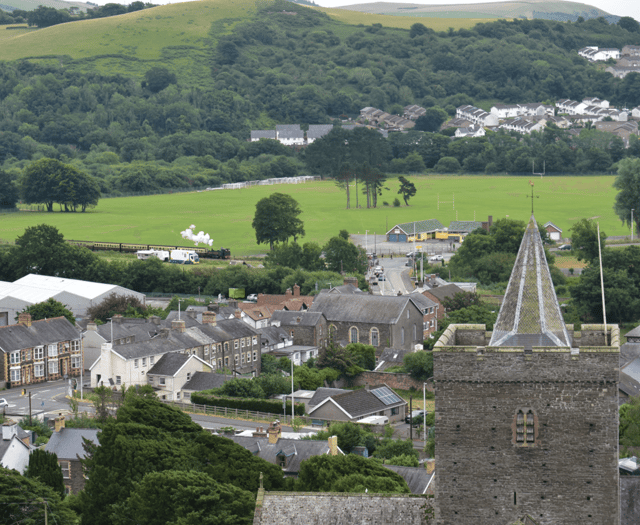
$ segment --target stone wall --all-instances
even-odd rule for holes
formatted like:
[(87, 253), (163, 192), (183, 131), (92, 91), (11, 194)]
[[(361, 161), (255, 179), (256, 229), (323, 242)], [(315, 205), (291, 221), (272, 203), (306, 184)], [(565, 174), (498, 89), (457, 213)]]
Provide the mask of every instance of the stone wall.
[[(343, 378), (333, 383), (336, 388), (342, 388), (350, 386), (373, 386), (380, 385), (384, 383), (393, 389), (409, 390), (413, 387), (417, 390), (423, 391), (423, 382), (412, 378), (409, 374), (389, 373), (382, 372), (366, 371), (349, 380)], [(427, 391), (434, 392), (434, 387), (432, 381), (428, 379), (427, 386)]]
[(640, 514), (640, 476), (623, 476), (620, 476), (621, 506), (621, 525), (637, 525)]
[(431, 508), (429, 500), (425, 496), (389, 494), (323, 493), (308, 493), (264, 492), (260, 490), (257, 497), (254, 525), (368, 525), (387, 525), (395, 523), (406, 525), (426, 525), (428, 514)]

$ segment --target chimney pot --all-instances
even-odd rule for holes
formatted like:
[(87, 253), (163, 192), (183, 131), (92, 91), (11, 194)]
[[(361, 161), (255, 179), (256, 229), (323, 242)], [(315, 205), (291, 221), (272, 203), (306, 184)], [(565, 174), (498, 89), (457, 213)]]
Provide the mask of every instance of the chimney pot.
[(215, 326), (217, 325), (216, 316), (216, 312), (212, 311), (202, 312), (202, 324)]
[(186, 325), (185, 321), (181, 320), (173, 320), (172, 322), (171, 329), (176, 331), (180, 333), (184, 333)]
[(54, 428), (55, 432), (60, 432), (61, 429), (65, 428), (65, 417), (63, 416), (59, 416), (55, 418), (54, 423)]
[(338, 455), (338, 451), (337, 436), (330, 436), (328, 439), (329, 450), (329, 454), (333, 456), (337, 456)]
[(25, 312), (26, 313), (20, 313), (18, 318), (18, 322), (19, 324), (23, 324), (27, 327), (31, 327), (32, 323), (32, 318), (30, 314)]
[(293, 288), (293, 295), (296, 296), (300, 296), (300, 286), (296, 284), (295, 284)]

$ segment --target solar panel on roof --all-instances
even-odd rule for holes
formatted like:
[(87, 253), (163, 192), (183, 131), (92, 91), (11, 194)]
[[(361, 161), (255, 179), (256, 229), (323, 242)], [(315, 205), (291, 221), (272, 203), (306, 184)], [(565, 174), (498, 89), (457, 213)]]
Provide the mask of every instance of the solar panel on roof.
[(376, 397), (386, 405), (397, 403), (401, 401), (400, 397), (395, 394), (392, 390), (387, 387), (382, 387), (371, 390), (371, 391)]

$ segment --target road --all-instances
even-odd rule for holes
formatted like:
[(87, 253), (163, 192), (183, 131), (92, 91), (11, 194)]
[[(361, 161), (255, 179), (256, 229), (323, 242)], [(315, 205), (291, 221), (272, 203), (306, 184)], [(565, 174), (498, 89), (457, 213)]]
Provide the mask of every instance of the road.
[(27, 386), (27, 395), (22, 395), (22, 388), (15, 388), (3, 391), (0, 396), (8, 401), (8, 406), (5, 411), (5, 415), (19, 419), (29, 415), (29, 391), (31, 394), (31, 405), (32, 415), (52, 415), (61, 411), (69, 410), (69, 404), (66, 398), (69, 386), (67, 381), (61, 380)]

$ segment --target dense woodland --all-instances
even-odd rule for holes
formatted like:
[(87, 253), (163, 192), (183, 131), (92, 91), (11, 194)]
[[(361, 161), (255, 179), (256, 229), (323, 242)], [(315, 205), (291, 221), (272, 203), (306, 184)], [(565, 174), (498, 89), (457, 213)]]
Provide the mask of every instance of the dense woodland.
[[(328, 123), (356, 117), (361, 107), (374, 106), (398, 114), (404, 105), (415, 103), (453, 115), (457, 106), (468, 103), (486, 107), (498, 102), (552, 102), (561, 98), (600, 97), (629, 108), (640, 104), (640, 75), (632, 74), (620, 81), (577, 55), (576, 50), (586, 45), (613, 47), (640, 43), (640, 34), (633, 25), (610, 25), (603, 19), (565, 23), (537, 20), (502, 21), (479, 24), (473, 29), (436, 33), (417, 22), (410, 31), (372, 26), (348, 26), (332, 20), (325, 14), (292, 3), (282, 4), (291, 15), (278, 13), (279, 1), (258, 12), (258, 21), (251, 19), (236, 24), (213, 23), (208, 51), (211, 85), (197, 88), (162, 66), (148, 66), (142, 79), (91, 72), (91, 59), (27, 60), (0, 63), (0, 163), (10, 179), (17, 184), (25, 168), (39, 158), (54, 158), (95, 178), (102, 195), (152, 192), (293, 175), (310, 171), (324, 173), (300, 151), (294, 151), (273, 141), (247, 142), (251, 129), (273, 129), (276, 123)], [(606, 172), (623, 156), (640, 152), (637, 140), (625, 151), (620, 141), (588, 128), (577, 138), (555, 129), (528, 137), (495, 133), (479, 139), (454, 140), (446, 133), (392, 134), (376, 168), (387, 172), (408, 173), (434, 169), (440, 172), (530, 172), (532, 160), (546, 161), (547, 172), (583, 173)]]

